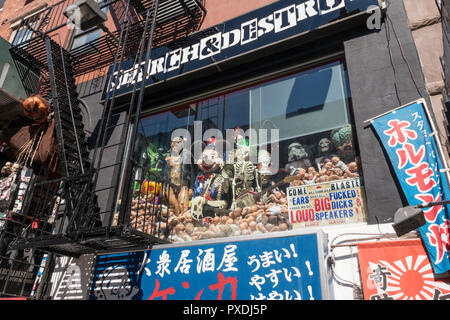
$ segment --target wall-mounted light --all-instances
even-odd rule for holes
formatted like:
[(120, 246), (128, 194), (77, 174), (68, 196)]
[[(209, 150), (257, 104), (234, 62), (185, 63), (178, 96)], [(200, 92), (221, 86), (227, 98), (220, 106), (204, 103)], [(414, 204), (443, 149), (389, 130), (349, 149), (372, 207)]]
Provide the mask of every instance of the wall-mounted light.
[(419, 228), (424, 225), (426, 222), (422, 208), (428, 208), (441, 205), (445, 205), (450, 204), (450, 200), (442, 200), (444, 201), (431, 202), (423, 203), (416, 206), (409, 206), (401, 208), (397, 210), (394, 216), (394, 220), (393, 227), (396, 233), (399, 237), (409, 232)]
[(396, 212), (394, 216), (394, 220), (393, 227), (398, 237), (399, 237), (422, 226), (426, 223), (424, 215), (422, 209), (416, 207), (410, 206), (406, 206), (408, 207), (399, 208)]

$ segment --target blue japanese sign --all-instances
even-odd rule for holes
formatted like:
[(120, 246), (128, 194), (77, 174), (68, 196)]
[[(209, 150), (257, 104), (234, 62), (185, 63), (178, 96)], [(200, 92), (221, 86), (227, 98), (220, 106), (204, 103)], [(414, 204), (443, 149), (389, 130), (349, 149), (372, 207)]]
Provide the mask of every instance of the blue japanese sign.
[[(442, 164), (430, 124), (424, 109), (424, 101), (420, 100), (371, 121), (389, 157), (409, 205), (417, 205), (421, 203), (450, 200), (450, 192), (447, 177)], [(450, 248), (449, 233), (450, 205), (441, 205), (424, 209), (426, 224), (419, 229), (435, 273), (440, 274), (450, 270), (450, 260), (448, 252)]]
[(322, 232), (312, 232), (301, 235), (297, 232), (277, 237), (263, 237), (258, 239), (236, 240), (227, 242), (207, 243), (200, 241), (183, 246), (165, 246), (156, 248), (147, 253), (142, 252), (100, 256), (97, 261), (91, 293), (91, 299), (132, 299), (155, 300), (308, 300), (330, 299), (325, 268), (324, 266), (325, 252), (324, 236)]

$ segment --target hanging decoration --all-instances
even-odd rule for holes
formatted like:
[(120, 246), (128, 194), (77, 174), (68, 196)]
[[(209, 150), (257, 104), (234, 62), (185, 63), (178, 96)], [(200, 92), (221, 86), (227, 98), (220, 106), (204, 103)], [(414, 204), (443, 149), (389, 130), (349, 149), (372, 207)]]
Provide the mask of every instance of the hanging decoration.
[(48, 101), (38, 95), (32, 95), (23, 102), (24, 114), (29, 118), (38, 123), (43, 123), (47, 122), (48, 117), (50, 113), (50, 105)]
[[(386, 151), (409, 205), (414, 206), (424, 203), (439, 201), (450, 200), (450, 192), (448, 175), (449, 171), (443, 158), (440, 144), (436, 129), (432, 121), (424, 99), (416, 101), (370, 120)], [(450, 270), (450, 258), (449, 254), (450, 246), (449, 234), (450, 210), (450, 205), (440, 205), (424, 210), (426, 224), (419, 228), (426, 249), (431, 261), (434, 272), (438, 274), (445, 273)]]

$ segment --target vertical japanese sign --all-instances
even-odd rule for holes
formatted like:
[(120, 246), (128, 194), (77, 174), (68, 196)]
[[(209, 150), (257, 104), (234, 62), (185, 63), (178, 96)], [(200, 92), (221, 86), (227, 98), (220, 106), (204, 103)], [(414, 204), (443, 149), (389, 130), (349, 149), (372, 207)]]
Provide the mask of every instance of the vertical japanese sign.
[[(373, 120), (372, 124), (380, 138), (392, 164), (409, 205), (417, 205), (421, 203), (450, 200), (450, 194), (448, 182), (439, 153), (436, 142), (433, 136), (438, 133), (432, 132), (427, 116), (424, 110), (424, 101), (420, 100)], [(449, 233), (450, 205), (442, 205), (424, 209), (426, 224), (419, 229), (435, 273), (440, 274), (450, 270), (450, 260), (448, 252), (450, 248)]]
[(433, 273), (431, 265), (420, 239), (412, 240), (388, 241), (381, 241), (369, 243), (358, 243), (358, 253), (364, 296), (365, 300), (450, 300), (450, 278), (436, 278)]
[[(259, 239), (197, 245), (193, 244), (186, 246), (165, 246), (151, 251), (145, 255), (141, 252), (139, 264), (129, 262), (129, 258), (136, 259), (136, 254), (130, 253), (119, 255), (100, 257), (101, 263), (97, 265), (90, 297), (98, 300), (104, 298), (105, 287), (110, 287), (106, 298), (115, 299), (110, 292), (121, 292), (124, 298), (131, 299), (154, 300), (312, 300), (329, 299), (328, 284), (325, 267), (325, 241), (323, 232), (311, 232), (299, 235), (275, 237), (264, 237)], [(121, 276), (116, 280), (109, 275), (117, 274)]]

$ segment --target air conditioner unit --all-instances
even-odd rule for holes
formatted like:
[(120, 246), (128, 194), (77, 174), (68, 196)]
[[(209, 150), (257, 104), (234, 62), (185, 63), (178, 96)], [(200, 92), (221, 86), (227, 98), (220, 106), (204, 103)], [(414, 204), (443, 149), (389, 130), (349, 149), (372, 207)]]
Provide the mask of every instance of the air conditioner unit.
[(100, 25), (104, 23), (107, 19), (106, 14), (101, 10), (100, 6), (96, 1), (92, 0), (79, 0), (78, 2), (67, 7), (64, 11), (64, 15), (73, 23), (83, 31), (85, 31), (89, 29)]

